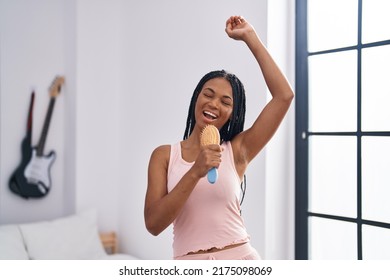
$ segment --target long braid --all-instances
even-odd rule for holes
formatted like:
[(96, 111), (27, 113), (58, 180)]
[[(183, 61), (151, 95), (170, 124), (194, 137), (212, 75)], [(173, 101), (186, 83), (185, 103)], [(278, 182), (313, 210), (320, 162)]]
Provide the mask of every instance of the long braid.
[(230, 140), (236, 135), (243, 131), (245, 120), (246, 105), (245, 94), (245, 90), (243, 85), (236, 76), (231, 74), (228, 80), (232, 86), (233, 92), (233, 111), (232, 115), (231, 120), (224, 125), (221, 130), (221, 138), (226, 141)]

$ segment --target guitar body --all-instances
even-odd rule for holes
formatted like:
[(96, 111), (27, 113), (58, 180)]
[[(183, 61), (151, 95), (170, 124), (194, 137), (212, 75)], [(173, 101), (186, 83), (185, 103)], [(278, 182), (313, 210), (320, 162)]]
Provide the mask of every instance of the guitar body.
[(26, 166), (24, 171), (24, 175), (27, 180), (30, 184), (36, 184), (42, 193), (46, 194), (49, 190), (51, 186), (50, 169), (56, 157), (55, 151), (51, 151), (47, 156), (37, 156), (37, 150), (34, 148), (32, 151), (31, 159)]
[(33, 151), (30, 145), (30, 137), (26, 136), (22, 142), (22, 160), (20, 164), (11, 176), (9, 183), (9, 187), (11, 191), (20, 196), (26, 199), (30, 197), (39, 198), (44, 196), (49, 192), (49, 188), (46, 189), (42, 186), (32, 183), (30, 183), (24, 174), (26, 166), (28, 165), (32, 157)]

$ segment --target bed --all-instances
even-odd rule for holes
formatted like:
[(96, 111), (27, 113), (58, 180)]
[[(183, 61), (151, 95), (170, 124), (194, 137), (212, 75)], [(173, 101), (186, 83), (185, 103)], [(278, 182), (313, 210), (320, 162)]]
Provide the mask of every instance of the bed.
[(51, 220), (29, 223), (0, 225), (0, 260), (28, 260), (32, 259), (47, 260), (57, 259), (62, 260), (95, 260), (110, 259), (114, 260), (123, 259), (137, 259), (136, 257), (129, 254), (120, 253), (118, 249), (118, 240), (115, 232), (99, 232), (97, 228), (97, 215), (95, 210), (89, 210), (81, 213)]

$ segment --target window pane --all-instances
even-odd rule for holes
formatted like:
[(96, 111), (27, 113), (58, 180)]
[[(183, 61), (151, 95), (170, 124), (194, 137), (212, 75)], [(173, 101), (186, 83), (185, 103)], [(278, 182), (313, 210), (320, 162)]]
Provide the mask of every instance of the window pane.
[(389, 40), (390, 38), (390, 19), (389, 15), (390, 9), (390, 0), (364, 0), (363, 3), (362, 18), (362, 39), (363, 43), (366, 43), (378, 41)]
[(345, 52), (335, 53), (323, 55), (317, 55), (309, 57), (309, 130), (318, 132), (323, 131), (356, 131), (357, 121), (357, 79), (356, 75), (357, 71), (357, 55), (356, 51), (347, 51)]
[(357, 44), (358, 18), (358, 0), (326, 0), (321, 1), (317, 0), (307, 0), (308, 16), (308, 48), (309, 52), (331, 49), (355, 45)]
[(389, 108), (390, 100), (390, 80), (389, 76), (390, 70), (390, 46), (377, 47), (367, 48), (362, 50), (362, 129), (366, 131), (379, 131), (381, 130), (390, 131), (390, 112)]
[(331, 259), (340, 260), (346, 260), (357, 259), (357, 228), (356, 224), (352, 223), (314, 217), (309, 217), (309, 259), (318, 260), (327, 260)]
[(311, 136), (309, 139), (309, 199), (309, 211), (316, 213), (322, 213), (356, 218), (356, 203), (357, 199), (356, 188), (357, 167), (356, 154), (356, 137), (346, 136)]
[(383, 228), (365, 225), (364, 224), (362, 228), (363, 252), (363, 259), (368, 260), (379, 260), (390, 259), (390, 229)]
[(390, 194), (390, 137), (362, 137), (362, 215), (364, 219), (390, 223), (390, 201), (389, 203)]

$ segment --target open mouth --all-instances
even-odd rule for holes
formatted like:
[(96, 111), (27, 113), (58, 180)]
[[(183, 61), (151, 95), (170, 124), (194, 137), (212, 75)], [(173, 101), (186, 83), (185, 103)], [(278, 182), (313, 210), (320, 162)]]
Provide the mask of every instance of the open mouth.
[(207, 119), (212, 120), (216, 120), (218, 116), (215, 114), (211, 112), (207, 111), (203, 111), (203, 114)]

